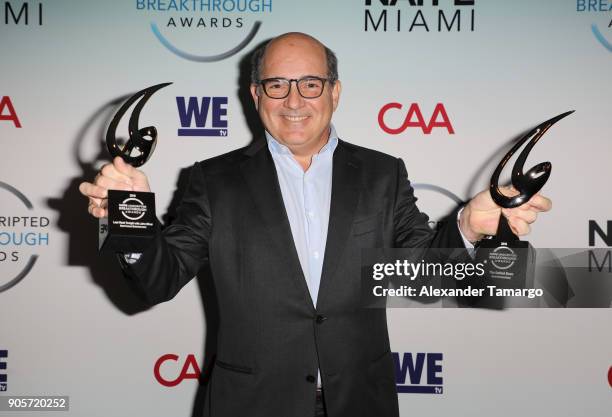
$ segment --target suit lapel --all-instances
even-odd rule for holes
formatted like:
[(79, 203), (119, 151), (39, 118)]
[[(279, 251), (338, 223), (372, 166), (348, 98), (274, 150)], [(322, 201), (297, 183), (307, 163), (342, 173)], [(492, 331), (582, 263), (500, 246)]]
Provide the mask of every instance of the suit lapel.
[(321, 306), (321, 302), (328, 296), (330, 283), (336, 271), (351, 230), (355, 211), (359, 201), (361, 174), (361, 161), (355, 157), (343, 141), (339, 141), (333, 157), (332, 190), (329, 222), (323, 267), (317, 305)]
[(242, 174), (265, 225), (266, 230), (270, 233), (278, 251), (287, 254), (284, 258), (293, 278), (305, 301), (313, 311), (314, 307), (301, 266), (293, 238), (288, 218), (284, 204), (273, 159), (268, 150), (265, 140), (258, 140), (245, 150), (245, 154), (250, 157), (241, 166)]

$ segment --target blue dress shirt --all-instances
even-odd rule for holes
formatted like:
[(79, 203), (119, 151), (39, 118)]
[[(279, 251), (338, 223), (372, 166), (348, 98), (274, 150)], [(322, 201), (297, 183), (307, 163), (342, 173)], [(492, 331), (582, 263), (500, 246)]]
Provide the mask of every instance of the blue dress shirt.
[(289, 149), (275, 139), (266, 131), (266, 138), (275, 166), (283, 200), (300, 263), (313, 303), (316, 307), (327, 237), (331, 198), (333, 155), (338, 143), (338, 138), (334, 128), (331, 124), (328, 142), (317, 154), (313, 155), (310, 167), (305, 172)]

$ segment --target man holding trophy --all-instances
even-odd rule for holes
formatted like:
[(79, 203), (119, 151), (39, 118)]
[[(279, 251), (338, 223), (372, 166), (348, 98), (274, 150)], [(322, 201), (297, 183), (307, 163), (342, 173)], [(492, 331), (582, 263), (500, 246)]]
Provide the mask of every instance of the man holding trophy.
[[(483, 237), (496, 235), (501, 214), (516, 235), (526, 235), (539, 212), (550, 210), (552, 201), (538, 194), (530, 195), (519, 207), (503, 208), (495, 203), (488, 189), (478, 194), (464, 206), (438, 232), (429, 229), (427, 216), (419, 211), (402, 160), (340, 140), (330, 120), (340, 100), (341, 88), (334, 53), (310, 35), (290, 32), (273, 39), (254, 54), (251, 94), (267, 136), (244, 148), (195, 164), (175, 222), (161, 231), (157, 225), (139, 253), (122, 255), (124, 272), (150, 305), (171, 299), (207, 261), (210, 265), (219, 301), (220, 322), (218, 352), (207, 392), (205, 415), (216, 417), (372, 416), (398, 417), (394, 371), (387, 332), (385, 309), (362, 309), (359, 303), (360, 249), (367, 247), (418, 247), (473, 248)], [(146, 174), (118, 156), (105, 165), (92, 183), (81, 183), (80, 190), (89, 200), (88, 212), (103, 220), (109, 213), (109, 189), (130, 193), (151, 192)], [(521, 193), (506, 187), (504, 194)]]

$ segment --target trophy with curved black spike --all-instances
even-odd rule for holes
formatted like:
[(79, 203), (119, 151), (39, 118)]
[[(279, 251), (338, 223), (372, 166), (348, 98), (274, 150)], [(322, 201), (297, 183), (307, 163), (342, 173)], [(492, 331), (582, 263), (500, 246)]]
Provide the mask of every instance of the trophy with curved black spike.
[[(540, 162), (524, 173), (524, 165), (530, 152), (538, 141), (548, 130), (553, 125), (573, 112), (569, 110), (538, 125), (522, 136), (500, 162), (496, 168), (490, 180), (490, 193), (496, 204), (503, 208), (512, 208), (520, 206), (528, 202), (544, 185), (550, 177), (552, 166), (551, 162)], [(528, 241), (521, 241), (511, 229), (505, 216), (500, 214), (496, 235), (481, 241), (478, 248), (477, 257), (477, 262), (483, 262), (485, 266), (486, 277), (492, 279), (489, 283), (499, 288), (518, 289), (533, 288), (533, 283), (535, 264), (535, 251)], [(518, 157), (513, 167), (511, 175), (511, 183), (518, 194), (509, 196), (502, 193), (499, 186), (499, 177), (505, 166), (512, 157), (527, 141), (529, 141)]]
[[(99, 230), (99, 249), (109, 250), (126, 253), (142, 251), (154, 235), (155, 225), (155, 201), (154, 194), (150, 192), (143, 192), (116, 190), (108, 190), (108, 218), (100, 219)], [(157, 129), (153, 126), (138, 128), (139, 116), (146, 103), (156, 91), (173, 83), (162, 83), (142, 90), (130, 97), (120, 108), (114, 116), (106, 132), (106, 144), (109, 152), (113, 158), (119, 156), (127, 163), (135, 167), (141, 166), (148, 161), (154, 151), (157, 139)], [(116, 138), (116, 131), (122, 117), (135, 102), (137, 102), (130, 116), (128, 126), (129, 140), (121, 147)]]

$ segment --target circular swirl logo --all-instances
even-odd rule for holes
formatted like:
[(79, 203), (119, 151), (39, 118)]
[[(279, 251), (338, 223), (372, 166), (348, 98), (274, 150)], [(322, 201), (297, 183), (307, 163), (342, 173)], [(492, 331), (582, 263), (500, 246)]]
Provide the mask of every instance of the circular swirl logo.
[(0, 192), (2, 192), (2, 209), (0, 213), (0, 293), (5, 291), (17, 285), (27, 276), (34, 266), (38, 258), (41, 247), (49, 246), (49, 234), (47, 230), (50, 223), (49, 217), (37, 215), (31, 202), (21, 191), (6, 183), (0, 181)]

